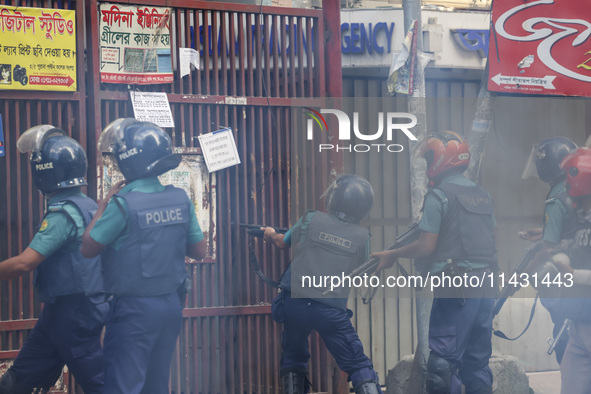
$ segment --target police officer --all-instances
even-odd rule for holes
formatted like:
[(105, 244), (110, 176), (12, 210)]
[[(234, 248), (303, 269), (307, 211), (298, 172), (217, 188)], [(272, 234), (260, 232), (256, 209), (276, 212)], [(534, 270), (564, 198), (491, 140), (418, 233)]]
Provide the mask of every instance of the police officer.
[(96, 203), (81, 192), (81, 186), (86, 185), (87, 160), (83, 148), (62, 130), (50, 125), (40, 125), (27, 130), (17, 141), (17, 148), (22, 153), (31, 151), (30, 160), (33, 182), (47, 200), (48, 207), (40, 227), (29, 245), (21, 254), (0, 263), (0, 279), (10, 279), (34, 269), (34, 283), (37, 288), (40, 301), (45, 303), (37, 322), (13, 364), (0, 381), (0, 394), (29, 394), (35, 387), (47, 390), (54, 384), (66, 364), (86, 394), (101, 393), (103, 381), (103, 363), (100, 337), (108, 309), (103, 292), (100, 257), (84, 258), (79, 251), (83, 232), (97, 208)]
[[(417, 241), (401, 248), (371, 254), (380, 259), (379, 270), (392, 266), (395, 259), (400, 257), (415, 258), (415, 265), (419, 271), (433, 275), (485, 276), (487, 271), (496, 268), (495, 223), (491, 198), (488, 192), (462, 175), (469, 163), (468, 144), (462, 136), (452, 131), (445, 131), (428, 135), (420, 149), (427, 162), (427, 174), (431, 186), (424, 199), (423, 214), (419, 226), (421, 232)], [(429, 326), (429, 344), (431, 351), (427, 364), (427, 391), (431, 394), (461, 394), (461, 382), (466, 386), (466, 394), (492, 394), (492, 373), (488, 364), (492, 351), (491, 345), (493, 294), (486, 294), (492, 287), (487, 285), (482, 287), (440, 288), (435, 291)]]
[(364, 353), (362, 344), (351, 323), (352, 311), (346, 308), (350, 286), (342, 286), (327, 294), (324, 286), (313, 287), (305, 278), (322, 278), (329, 275), (339, 276), (346, 275), (353, 269), (367, 260), (369, 252), (369, 234), (367, 230), (359, 226), (359, 222), (368, 215), (373, 203), (373, 191), (370, 184), (362, 177), (346, 174), (338, 177), (325, 193), (327, 212), (308, 212), (285, 234), (277, 234), (273, 228), (264, 228), (264, 239), (281, 249), (292, 247), (293, 252), (291, 264), (280, 280), (281, 293), (273, 302), (272, 315), (277, 322), (284, 323), (282, 338), (281, 377), (284, 394), (303, 394), (309, 392), (306, 374), (308, 361), (310, 357), (308, 339), (312, 330), (316, 330), (341, 369), (347, 373), (357, 394), (381, 394), (378, 378), (370, 360)]
[[(522, 177), (524, 179), (530, 176), (537, 176), (544, 182), (550, 185), (550, 190), (545, 201), (544, 219), (542, 228), (529, 229), (519, 234), (526, 240), (536, 241), (540, 239), (544, 242), (543, 249), (534, 260), (533, 266), (537, 265), (536, 262), (542, 262), (548, 251), (555, 247), (561, 240), (572, 238), (576, 227), (576, 212), (569, 201), (566, 189), (566, 174), (560, 167), (561, 161), (570, 153), (577, 149), (576, 143), (565, 137), (552, 137), (542, 141), (534, 146), (523, 172)], [(562, 309), (557, 307), (555, 298), (542, 298), (541, 302), (549, 311), (554, 324), (553, 335), (555, 339), (564, 323), (565, 318)], [(560, 364), (565, 350), (568, 336), (564, 335), (558, 341), (555, 347), (556, 360)]]
[(568, 343), (561, 364), (561, 394), (588, 394), (591, 390), (591, 243), (588, 238), (591, 233), (591, 150), (584, 148), (580, 148), (563, 159), (561, 166), (567, 175), (567, 186), (568, 192), (578, 209), (577, 227), (573, 241), (562, 241), (558, 247), (562, 252), (555, 255), (552, 260), (562, 273), (560, 277), (552, 276), (552, 283), (562, 282), (566, 286), (559, 286), (563, 296), (559, 301), (557, 307), (562, 308), (564, 316), (574, 321), (570, 326)]
[(166, 132), (156, 125), (126, 118), (116, 120), (106, 127), (99, 139), (98, 150), (112, 152), (125, 179), (112, 188), (106, 198), (100, 201), (97, 214), (83, 235), (82, 253), (87, 256), (95, 256), (105, 249), (104, 260), (105, 292), (114, 295), (112, 310), (107, 322), (104, 343), (105, 365), (105, 394), (167, 393), (171, 358), (181, 326), (187, 274), (185, 267), (185, 255), (199, 260), (205, 256), (207, 245), (197, 221), (193, 205), (184, 190), (162, 185), (156, 177), (179, 165), (181, 156), (172, 153), (172, 141)]

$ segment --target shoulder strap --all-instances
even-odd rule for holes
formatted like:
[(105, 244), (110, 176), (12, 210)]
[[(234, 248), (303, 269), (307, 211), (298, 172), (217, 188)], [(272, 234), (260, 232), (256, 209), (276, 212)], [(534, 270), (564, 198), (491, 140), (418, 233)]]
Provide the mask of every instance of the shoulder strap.
[(430, 189), (429, 189), (425, 195), (423, 202), (423, 207), (422, 205), (421, 212), (425, 211), (424, 210), (426, 201), (428, 196), (432, 195), (440, 201), (442, 205), (446, 204), (448, 201), (445, 191), (439, 187), (434, 187)]

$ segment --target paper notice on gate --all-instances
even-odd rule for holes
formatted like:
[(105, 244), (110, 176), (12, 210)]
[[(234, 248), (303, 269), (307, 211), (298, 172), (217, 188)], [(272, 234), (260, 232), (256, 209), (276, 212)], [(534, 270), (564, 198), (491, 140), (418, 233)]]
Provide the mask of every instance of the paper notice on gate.
[(181, 77), (183, 77), (190, 74), (192, 68), (198, 70), (200, 69), (199, 61), (200, 57), (199, 56), (199, 52), (192, 48), (179, 48), (180, 60), (180, 67)]
[(202, 152), (209, 172), (214, 172), (240, 163), (240, 160), (231, 128), (225, 128), (214, 132), (202, 135), (198, 137)]
[(167, 127), (174, 128), (174, 122), (166, 92), (143, 92), (129, 91), (134, 113), (135, 120), (141, 121), (150, 122), (164, 128)]

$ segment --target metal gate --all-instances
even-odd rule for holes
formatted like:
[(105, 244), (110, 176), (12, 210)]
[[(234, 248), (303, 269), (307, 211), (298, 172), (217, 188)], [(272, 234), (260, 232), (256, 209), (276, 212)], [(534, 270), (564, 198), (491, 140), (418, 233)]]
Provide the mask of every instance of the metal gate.
[[(178, 151), (185, 154), (200, 154), (197, 136), (225, 127), (232, 127), (242, 164), (215, 174), (216, 226), (217, 258), (187, 265), (194, 285), (185, 306), (183, 328), (172, 363), (171, 393), (279, 393), (280, 328), (270, 317), (270, 302), (276, 293), (255, 276), (249, 266), (246, 235), (240, 232), (238, 222), (257, 223), (288, 227), (300, 212), (297, 202), (291, 200), (291, 106), (320, 107), (326, 94), (339, 94), (341, 85), (338, 19), (327, 24), (324, 11), (184, 0), (154, 0), (137, 6), (171, 7), (170, 37), (175, 75), (173, 84), (134, 86), (101, 83), (99, 49), (99, 1), (27, 1), (27, 7), (76, 9), (79, 87), (75, 93), (26, 92), (0, 91), (0, 107), (6, 139), (6, 159), (0, 159), (0, 182), (6, 186), (2, 193), (5, 203), (0, 205), (0, 260), (21, 253), (30, 241), (43, 213), (43, 200), (30, 182), (27, 156), (16, 153), (16, 141), (23, 131), (36, 124), (49, 123), (62, 128), (87, 148), (90, 166), (88, 194), (93, 197), (102, 195), (102, 158), (96, 155), (96, 138), (104, 126), (116, 118), (134, 116), (128, 90), (167, 93), (176, 126), (170, 134)], [(36, 321), (40, 307), (32, 287), (32, 275), (0, 283), (0, 359), (13, 359)], [(310, 378), (316, 391), (336, 393), (340, 391), (344, 379), (317, 336), (312, 336)], [(258, 254), (263, 270), (277, 279), (287, 264), (288, 256), (258, 244)], [(177, 67), (180, 47), (201, 49), (201, 68), (182, 78)], [(324, 58), (337, 47), (339, 70), (328, 74)], [(302, 173), (298, 181), (304, 183), (316, 182), (319, 190), (328, 182), (328, 172), (322, 181)], [(64, 382), (71, 392), (78, 392), (72, 382)], [(323, 167), (339, 165), (339, 160), (333, 159)], [(315, 164), (313, 160), (307, 164), (313, 174)], [(328, 24), (333, 31), (325, 37)]]

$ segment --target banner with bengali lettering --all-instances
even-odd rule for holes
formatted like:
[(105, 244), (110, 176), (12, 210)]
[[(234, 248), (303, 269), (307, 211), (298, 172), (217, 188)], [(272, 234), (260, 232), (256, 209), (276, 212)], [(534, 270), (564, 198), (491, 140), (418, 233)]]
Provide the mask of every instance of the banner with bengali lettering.
[(101, 82), (106, 83), (135, 84), (155, 84), (172, 83), (174, 79), (172, 65), (170, 38), (170, 8), (139, 6), (129, 6), (121, 4), (101, 3), (99, 8), (100, 16), (99, 32), (101, 71)]
[(578, 96), (591, 96), (591, 8), (588, 1), (557, 0), (539, 0), (526, 2), (522, 0), (494, 0), (492, 8), (492, 16), (494, 27), (489, 52), (489, 74), (488, 89), (492, 91), (523, 94)]
[(77, 91), (76, 70), (76, 38), (75, 11), (71, 10), (0, 6), (0, 90), (38, 90)]

